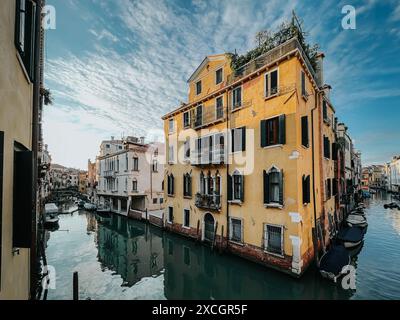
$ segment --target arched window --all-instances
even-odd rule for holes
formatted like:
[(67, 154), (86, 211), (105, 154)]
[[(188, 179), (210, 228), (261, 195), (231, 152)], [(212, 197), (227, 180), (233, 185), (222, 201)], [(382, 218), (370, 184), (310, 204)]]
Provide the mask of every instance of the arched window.
[(239, 201), (244, 201), (244, 178), (243, 174), (239, 171), (235, 170), (232, 175), (228, 175), (228, 200)]
[(137, 186), (138, 188), (137, 184), (137, 180), (135, 177), (132, 181), (132, 190), (133, 192), (137, 192), (138, 191)]
[(174, 195), (174, 177), (172, 173), (169, 176), (168, 174), (168, 179), (167, 183), (168, 181), (167, 190), (167, 194), (171, 196)]
[(282, 170), (278, 169), (277, 167), (273, 166), (267, 171), (264, 170), (263, 174), (264, 180), (264, 204), (279, 205), (283, 205), (283, 174)]
[(184, 185), (183, 192), (185, 197), (191, 197), (192, 195), (192, 182), (191, 175), (188, 173), (187, 173), (183, 175), (183, 187)]

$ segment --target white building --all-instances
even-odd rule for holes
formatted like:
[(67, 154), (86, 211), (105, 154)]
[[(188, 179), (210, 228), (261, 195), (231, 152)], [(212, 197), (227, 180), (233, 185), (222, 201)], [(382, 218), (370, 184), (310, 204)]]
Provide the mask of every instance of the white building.
[(392, 158), (392, 159), (388, 164), (388, 190), (392, 192), (400, 192), (400, 155)]
[(149, 144), (145, 144), (144, 138), (128, 137), (123, 140), (115, 140), (113, 139), (101, 142), (99, 155), (96, 160), (97, 182), (98, 180), (97, 195), (100, 203), (109, 203), (113, 212), (125, 215), (134, 214), (134, 213), (142, 215), (147, 211), (158, 211), (162, 212), (164, 206), (163, 191), (162, 185), (164, 168), (163, 161), (159, 158), (164, 156), (164, 144), (159, 143)]

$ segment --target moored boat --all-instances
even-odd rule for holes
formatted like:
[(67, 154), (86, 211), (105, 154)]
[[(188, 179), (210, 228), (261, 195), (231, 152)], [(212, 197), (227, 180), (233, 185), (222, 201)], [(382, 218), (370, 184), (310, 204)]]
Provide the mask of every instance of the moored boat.
[(335, 245), (321, 257), (319, 263), (319, 270), (322, 276), (325, 278), (332, 280), (336, 282), (339, 277), (344, 273), (343, 268), (350, 264), (351, 259), (347, 250), (343, 245)]
[(46, 203), (45, 206), (45, 211), (46, 215), (50, 214), (54, 214), (58, 213), (59, 210), (55, 203)]
[(47, 229), (53, 229), (58, 227), (59, 219), (57, 216), (48, 216), (45, 218), (44, 227)]
[(95, 204), (91, 203), (85, 203), (84, 205), (84, 209), (89, 211), (93, 211), (97, 209), (97, 206)]
[(343, 244), (345, 248), (352, 248), (357, 246), (360, 245), (363, 240), (364, 236), (364, 232), (362, 228), (356, 227), (344, 227), (338, 234), (337, 239), (340, 240)]
[(346, 221), (348, 225), (348, 226), (352, 227), (354, 226), (361, 227), (363, 228), (369, 226), (365, 217), (361, 215), (350, 214), (347, 218)]

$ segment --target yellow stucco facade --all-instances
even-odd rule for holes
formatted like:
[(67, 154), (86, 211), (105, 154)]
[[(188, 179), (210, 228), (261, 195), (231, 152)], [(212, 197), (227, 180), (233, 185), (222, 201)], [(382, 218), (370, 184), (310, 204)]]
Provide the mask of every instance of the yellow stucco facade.
[[(297, 39), (292, 39), (277, 52), (268, 53), (262, 64), (249, 64), (246, 71), (238, 75), (233, 72), (230, 66), (230, 56), (225, 54), (206, 57), (189, 80), (189, 101), (163, 117), (167, 151), (175, 155), (167, 157), (169, 161), (165, 171), (165, 197), (166, 201), (165, 228), (205, 241), (205, 216), (211, 214), (214, 222), (214, 235), (212, 245), (219, 246), (242, 256), (296, 275), (301, 275), (314, 256), (314, 247), (326, 245), (329, 240), (328, 219), (326, 213), (333, 213), (335, 208), (335, 197), (325, 198), (326, 179), (334, 177), (334, 160), (324, 157), (324, 136), (329, 137), (331, 143), (335, 142), (333, 126), (323, 121), (322, 99), (329, 101), (324, 91), (317, 85), (315, 73), (308, 65), (300, 50), (296, 50)], [(190, 154), (196, 149), (196, 137), (204, 137), (211, 132), (228, 132), (225, 136), (225, 159), (223, 163), (196, 163), (191, 154), (189, 159), (184, 159), (186, 137), (191, 135)], [(220, 188), (220, 207), (197, 205), (196, 195), (202, 187), (200, 179), (202, 173), (214, 177), (212, 193)], [(262, 121), (280, 116), (284, 117), (284, 140), (266, 146), (262, 141)], [(274, 188), (264, 186), (264, 172), (279, 172), (282, 178), (280, 187), (281, 203), (265, 203), (265, 192)], [(231, 178), (240, 173), (243, 177), (242, 187), (244, 191), (241, 200), (228, 200)], [(245, 143), (242, 151), (232, 150), (228, 137), (232, 137), (230, 129), (245, 127)], [(269, 251), (271, 229), (278, 227), (281, 242), (280, 253)], [(310, 176), (309, 203), (303, 204), (303, 177)], [(184, 196), (184, 174), (191, 174), (192, 196)], [(232, 240), (232, 219), (239, 220), (241, 235)], [(313, 231), (316, 219), (321, 222), (321, 230), (325, 240), (319, 231), (318, 241), (313, 242)], [(240, 107), (235, 107), (233, 90), (241, 86)], [(276, 71), (277, 92), (271, 90), (272, 75)], [(221, 96), (223, 100), (223, 113), (216, 110), (217, 100)], [(173, 194), (168, 194), (169, 175), (173, 175)], [(201, 125), (195, 122), (198, 118), (197, 107), (202, 104), (201, 117)], [(302, 146), (304, 131), (308, 133), (308, 146)], [(218, 75), (216, 71), (222, 68), (222, 81), (216, 85)], [(307, 117), (308, 129), (302, 129), (302, 117)], [(334, 110), (328, 102), (327, 109), (330, 116), (334, 116)], [(211, 141), (211, 148), (215, 148), (215, 140)], [(188, 212), (183, 209), (189, 210), (189, 226), (187, 220)], [(274, 133), (266, 133), (273, 138)]]

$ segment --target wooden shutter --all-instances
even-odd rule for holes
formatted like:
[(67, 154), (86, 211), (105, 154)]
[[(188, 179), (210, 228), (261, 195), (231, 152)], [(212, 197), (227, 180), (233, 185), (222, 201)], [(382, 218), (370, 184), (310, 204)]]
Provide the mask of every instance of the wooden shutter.
[(268, 97), (269, 95), (269, 74), (266, 74), (265, 77), (265, 96)]
[(192, 196), (192, 177), (189, 175), (187, 175), (188, 183), (188, 195), (191, 196)]
[(228, 200), (232, 200), (232, 176), (230, 175), (228, 175), (227, 180), (227, 198)]
[(13, 247), (20, 248), (31, 248), (32, 232), (32, 225), (33, 183), (33, 155), (32, 151), (14, 151), (14, 168), (13, 211)]
[(240, 175), (240, 180), (241, 188), (240, 199), (243, 203), (244, 199), (244, 175)]
[(269, 195), (269, 174), (265, 171), (267, 170), (263, 170), (263, 186), (264, 204), (265, 204), (270, 202)]
[(246, 149), (246, 127), (242, 127), (241, 129), (242, 133), (241, 131), (242, 135), (242, 151), (245, 151)]
[(279, 143), (281, 144), (285, 144), (286, 142), (286, 136), (285, 119), (285, 115), (280, 115), (279, 118)]
[(338, 143), (334, 142), (332, 144), (332, 160), (337, 160), (337, 155), (338, 149), (337, 144)]
[(267, 145), (267, 120), (261, 120), (260, 126), (261, 138), (260, 136), (261, 143), (261, 147), (266, 147)]
[(303, 116), (301, 119), (301, 123), (302, 137), (302, 145), (306, 147), (309, 147), (308, 126), (308, 118), (307, 116)]
[(186, 196), (187, 196), (186, 183), (186, 174), (183, 174), (183, 195)]
[(231, 151), (233, 152), (235, 151), (234, 136), (235, 129), (232, 129), (231, 132)]
[(282, 206), (283, 205), (284, 197), (284, 188), (283, 190), (284, 186), (283, 175), (283, 171), (282, 169), (279, 173), (279, 202)]
[(171, 193), (173, 196), (174, 192), (174, 177), (171, 173)]

